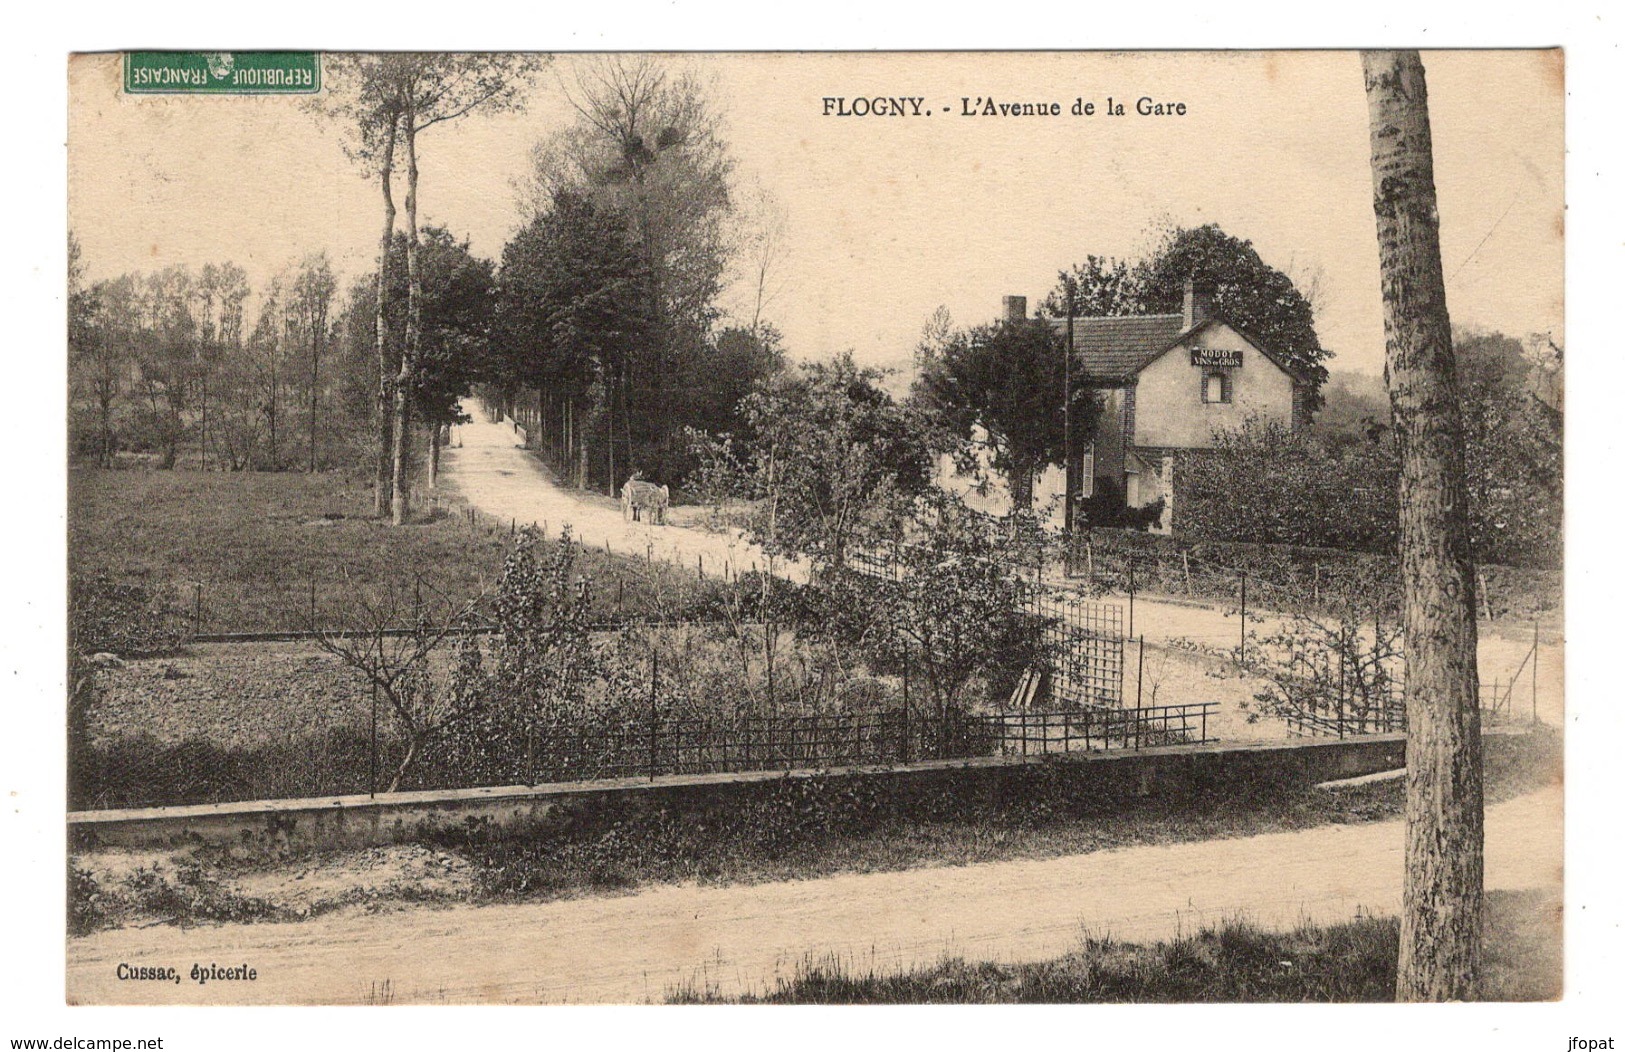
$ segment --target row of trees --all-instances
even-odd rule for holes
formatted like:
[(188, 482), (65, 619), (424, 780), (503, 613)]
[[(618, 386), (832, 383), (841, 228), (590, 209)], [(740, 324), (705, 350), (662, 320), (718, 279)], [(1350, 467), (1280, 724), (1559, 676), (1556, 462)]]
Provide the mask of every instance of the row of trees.
[[(613, 489), (635, 473), (682, 485), (698, 467), (683, 436), (689, 428), (717, 432), (735, 426), (739, 404), (755, 385), (784, 369), (780, 335), (762, 317), (775, 288), (772, 268), (785, 249), (770, 204), (744, 205), (734, 192), (733, 165), (721, 133), (721, 117), (707, 85), (691, 73), (673, 72), (646, 58), (612, 57), (584, 67), (566, 91), (577, 118), (571, 125), (537, 145), (524, 191), (529, 220), (504, 249), (498, 284), (497, 322), (501, 351), (492, 366), (500, 385), (515, 397), (521, 389), (547, 392), (540, 423), (585, 484)], [(731, 266), (743, 266), (756, 296), (749, 322), (719, 329), (717, 300)]]
[[(360, 169), (379, 180), (383, 219), (374, 289), (374, 341), (378, 370), (374, 487), (375, 511), (381, 516), (387, 505), (394, 525), (401, 525), (410, 513), (412, 421), (424, 363), (423, 324), (424, 293), (419, 218), (419, 137), (434, 127), (459, 120), (475, 111), (491, 112), (521, 107), (529, 82), (548, 63), (548, 56), (524, 54), (395, 53), (334, 55), (335, 89), (319, 115), (338, 121), (347, 133), (346, 149)], [(392, 339), (390, 260), (396, 240), (395, 169), (405, 162), (405, 225), (403, 251), (407, 281), (404, 316), (398, 339)], [(439, 429), (431, 421), (431, 433), (438, 439)]]
[(310, 255), (281, 269), (258, 295), (258, 315), (250, 328), (246, 320), (252, 292), (244, 269), (232, 262), (206, 264), (197, 271), (178, 265), (156, 272), (85, 282), (77, 243), (70, 238), (69, 363), (74, 399), (72, 438), (74, 454), (108, 468), (123, 448), (154, 455), (168, 469), (185, 459), (200, 466), (232, 469), (280, 468), (302, 459), (313, 470), (328, 463), (333, 451), (325, 445), (320, 421), (342, 382), (328, 360), (335, 335), (336, 280), (325, 254)]

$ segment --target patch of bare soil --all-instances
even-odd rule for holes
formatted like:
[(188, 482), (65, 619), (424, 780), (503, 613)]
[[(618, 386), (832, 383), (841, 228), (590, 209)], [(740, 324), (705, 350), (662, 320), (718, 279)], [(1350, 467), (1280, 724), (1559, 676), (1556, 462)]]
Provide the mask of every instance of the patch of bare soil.
[(403, 905), (409, 901), (457, 900), (466, 897), (473, 887), (472, 865), (455, 853), (412, 844), (381, 847), (233, 874), (222, 881), (243, 896), (260, 899), (299, 916), (309, 916), (356, 904), (371, 911), (385, 904)]
[(339, 912), (382, 912), (417, 903), (465, 900), (473, 887), (473, 866), (456, 853), (408, 843), (290, 861), (241, 859), (190, 849), (100, 849), (78, 853), (72, 863), (95, 882), (104, 928), (145, 927), (168, 923), (189, 924), (201, 921), (299, 919)]
[(1144, 644), (1143, 660), (1136, 641), (1125, 649), (1124, 698), (1127, 705), (1159, 706), (1216, 702), (1218, 707), (1209, 718), (1207, 732), (1209, 739), (1232, 743), (1282, 740), (1289, 735), (1285, 724), (1276, 718), (1253, 716), (1253, 698), (1264, 687), (1264, 681), (1241, 670), (1224, 657), (1175, 645)]

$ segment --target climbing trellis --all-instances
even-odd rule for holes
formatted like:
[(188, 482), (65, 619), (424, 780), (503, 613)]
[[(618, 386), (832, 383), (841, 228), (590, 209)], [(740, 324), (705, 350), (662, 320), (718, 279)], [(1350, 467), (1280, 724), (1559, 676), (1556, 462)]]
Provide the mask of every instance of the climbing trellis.
[[(1023, 578), (1023, 613), (1038, 621), (1045, 652), (1052, 655), (1049, 673), (1049, 694), (1052, 705), (1118, 707), (1123, 705), (1125, 639), (1122, 606), (1069, 596)], [(900, 583), (906, 570), (901, 548), (894, 547), (850, 554), (847, 565), (856, 572), (883, 582)]]
[(1045, 651), (1052, 655), (1051, 697), (1064, 706), (1090, 706), (1121, 707), (1123, 699), (1125, 641), (1121, 606), (1072, 598), (1030, 588), (1025, 605), (1028, 613), (1041, 621)]

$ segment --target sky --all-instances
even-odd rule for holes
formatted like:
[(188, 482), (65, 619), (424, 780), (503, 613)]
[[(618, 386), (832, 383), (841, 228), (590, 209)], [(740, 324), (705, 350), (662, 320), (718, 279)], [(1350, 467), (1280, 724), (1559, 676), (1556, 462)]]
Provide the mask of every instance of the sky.
[[(925, 318), (942, 304), (962, 326), (990, 321), (1006, 293), (1041, 300), (1062, 268), (1088, 254), (1139, 258), (1160, 228), (1216, 222), (1312, 291), (1319, 333), (1337, 368), (1380, 373), (1383, 350), (1365, 99), (1357, 52), (773, 53), (668, 56), (706, 79), (722, 114), (741, 200), (764, 190), (784, 211), (788, 250), (766, 312), (794, 357), (814, 359), (851, 349), (864, 363), (906, 368)], [(258, 284), (301, 255), (324, 248), (347, 278), (371, 270), (381, 216), (377, 187), (345, 158), (340, 128), (316, 115), (308, 98), (124, 96), (119, 89), (119, 57), (93, 54), (70, 63), (69, 216), (91, 277), (232, 259)], [(1448, 301), (1454, 323), (1522, 336), (1548, 331), (1563, 340), (1563, 66), (1558, 52), (1463, 51), (1426, 53)], [(475, 252), (495, 258), (523, 218), (515, 183), (527, 173), (532, 145), (573, 117), (562, 90), (586, 56), (563, 55), (536, 81), (522, 113), (474, 116), (425, 132), (421, 146), (421, 218), (470, 238)], [(826, 116), (826, 99), (920, 98), (919, 117)], [(1062, 104), (1059, 117), (962, 116), (965, 99)], [(724, 310), (748, 317), (751, 297), (741, 280), (723, 296)], [(1184, 116), (1138, 116), (1139, 98), (1186, 106)], [(1096, 105), (1093, 117), (1070, 114), (1078, 100)], [(1108, 97), (1126, 107), (1121, 117), (1104, 114)]]

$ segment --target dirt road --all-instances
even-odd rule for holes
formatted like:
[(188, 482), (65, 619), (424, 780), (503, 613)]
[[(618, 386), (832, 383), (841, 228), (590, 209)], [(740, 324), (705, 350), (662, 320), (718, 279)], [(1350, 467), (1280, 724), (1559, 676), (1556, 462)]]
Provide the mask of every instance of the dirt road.
[[(679, 526), (658, 526), (624, 522), (618, 505), (607, 497), (566, 490), (555, 484), (532, 456), (520, 448), (512, 426), (480, 420), (456, 429), (461, 446), (444, 451), (443, 477), (480, 510), (500, 520), (547, 524), (552, 537), (563, 523), (571, 524), (575, 536), (597, 548), (607, 541), (614, 551), (697, 567), (702, 556), (707, 572), (744, 572), (769, 566), (765, 554), (738, 536)], [(1527, 719), (1533, 709), (1548, 724), (1561, 724), (1563, 707), (1563, 651), (1560, 624), (1544, 626), (1537, 661), (1530, 661), (1531, 626), (1498, 623), (1481, 627), (1479, 674), (1486, 685), (1518, 678), (1511, 705), (1518, 718)], [(1242, 631), (1239, 616), (1214, 607), (1163, 601), (1143, 596), (1135, 598), (1133, 632), (1153, 648), (1184, 639), (1224, 650), (1237, 646)], [(806, 567), (780, 561), (773, 566), (776, 573), (805, 581)], [(1280, 618), (1269, 615), (1249, 626), (1263, 636), (1279, 629)], [(1110, 601), (1127, 603), (1122, 596)]]
[[(534, 457), (522, 449), (511, 426), (478, 419), (455, 429), (452, 445), (443, 451), (442, 478), (479, 510), (503, 522), (546, 524), (550, 538), (568, 523), (575, 537), (592, 547), (602, 547), (607, 541), (614, 552), (644, 558), (648, 556), (696, 569), (702, 556), (707, 574), (750, 572), (754, 569), (768, 570), (766, 554), (734, 534), (668, 525), (660, 526), (624, 520), (618, 503), (602, 494), (588, 494), (559, 487)], [(805, 568), (778, 560), (772, 569), (778, 574), (805, 580)]]
[[(1402, 867), (1402, 825), (1392, 821), (1159, 847), (1141, 847), (1059, 858), (728, 887), (668, 886), (622, 897), (335, 917), (298, 923), (117, 930), (69, 941), (67, 988), (76, 1003), (635, 1002), (660, 999), (674, 986), (690, 983), (727, 992), (755, 988), (788, 973), (807, 955), (836, 955), (861, 968), (931, 965), (944, 954), (1011, 962), (1051, 958), (1073, 947), (1083, 931), (1133, 940), (1163, 939), (1203, 922), (1243, 914), (1268, 927), (1347, 920), (1358, 910), (1390, 914), (1398, 909)], [(1562, 791), (1550, 788), (1491, 807), (1487, 817), (1486, 883), (1493, 889), (1556, 887), (1562, 881)], [(194, 963), (254, 967), (257, 980), (198, 985), (185, 977)], [(177, 968), (181, 983), (118, 981), (119, 963)]]

